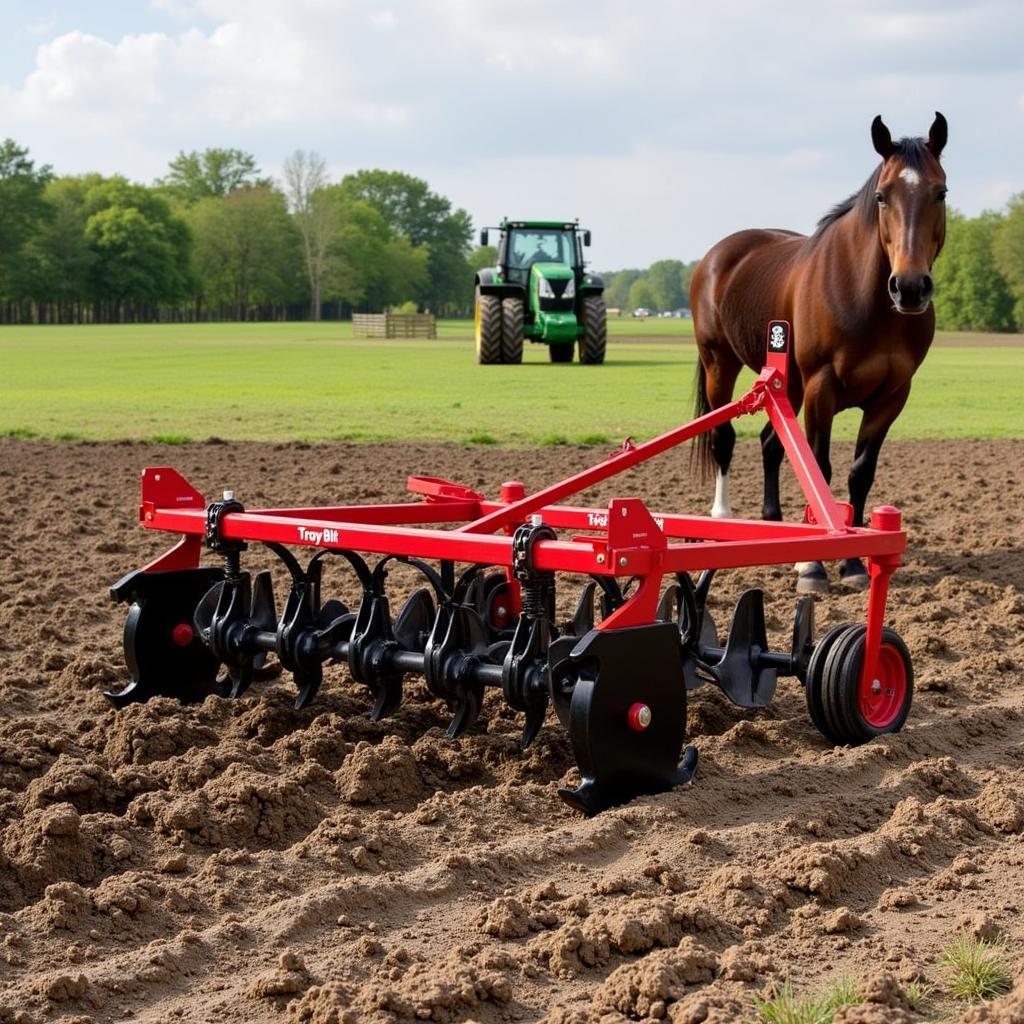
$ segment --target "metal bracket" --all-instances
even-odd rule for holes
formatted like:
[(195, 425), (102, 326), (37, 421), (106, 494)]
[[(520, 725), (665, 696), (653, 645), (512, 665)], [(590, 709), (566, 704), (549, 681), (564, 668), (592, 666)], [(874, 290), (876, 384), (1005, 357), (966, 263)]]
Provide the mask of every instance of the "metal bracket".
[(209, 549), (218, 553), (223, 554), (245, 550), (248, 545), (242, 540), (229, 540), (223, 537), (222, 528), (222, 522), (225, 515), (246, 511), (242, 503), (234, 499), (227, 491), (224, 500), (212, 502), (206, 506), (206, 513), (204, 533), (204, 542)]

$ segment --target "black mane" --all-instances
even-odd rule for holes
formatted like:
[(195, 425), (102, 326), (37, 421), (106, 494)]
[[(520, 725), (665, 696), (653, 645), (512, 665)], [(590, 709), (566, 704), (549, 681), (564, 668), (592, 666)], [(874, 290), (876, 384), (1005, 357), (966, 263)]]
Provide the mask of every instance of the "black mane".
[[(817, 239), (833, 224), (854, 209), (866, 225), (874, 225), (877, 215), (877, 205), (875, 194), (881, 169), (881, 163), (861, 188), (849, 197), (835, 206), (819, 220), (812, 238)], [(893, 155), (902, 159), (907, 168), (920, 172), (924, 171), (926, 156), (928, 152), (926, 140), (920, 138), (901, 138), (894, 146)]]

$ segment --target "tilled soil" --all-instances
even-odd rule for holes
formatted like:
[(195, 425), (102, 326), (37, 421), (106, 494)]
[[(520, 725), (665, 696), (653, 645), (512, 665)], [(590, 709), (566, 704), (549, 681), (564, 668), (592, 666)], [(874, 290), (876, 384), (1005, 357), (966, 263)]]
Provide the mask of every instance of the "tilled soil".
[[(146, 465), (173, 464), (208, 496), (230, 487), (251, 507), (402, 500), (407, 473), (441, 475), (493, 493), (509, 477), (538, 488), (596, 461), (595, 450), (496, 451), (480, 447), (209, 444), (182, 447), (1, 441), (0, 474), (5, 514), (0, 553), (0, 1021), (388, 1022), (393, 1021), (732, 1021), (749, 1016), (753, 995), (789, 978), (798, 991), (813, 991), (844, 975), (866, 980), (867, 1005), (844, 1012), (843, 1021), (917, 1020), (900, 987), (915, 979), (936, 987), (924, 1010), (929, 1019), (958, 1018), (964, 1009), (945, 994), (938, 953), (962, 932), (1006, 938), (1012, 959), (1024, 948), (1024, 540), (1024, 447), (1020, 442), (892, 443), (884, 451), (873, 497), (903, 508), (911, 546), (891, 592), (889, 622), (907, 641), (916, 667), (916, 699), (907, 728), (858, 748), (831, 749), (811, 726), (798, 682), (783, 679), (769, 710), (742, 712), (705, 686), (690, 697), (689, 728), (702, 757), (695, 785), (583, 820), (563, 805), (555, 790), (578, 779), (566, 735), (552, 716), (528, 753), (517, 750), (522, 719), (489, 691), (482, 720), (461, 740), (444, 740), (448, 711), (414, 679), (396, 716), (371, 725), (367, 691), (334, 666), (313, 706), (296, 712), (288, 678), (259, 684), (241, 699), (184, 706), (164, 698), (114, 711), (101, 694), (126, 682), (120, 636), (125, 608), (109, 602), (107, 586), (168, 547), (172, 537), (145, 532), (136, 523), (138, 473)], [(704, 512), (710, 497), (680, 454), (663, 457), (583, 499), (599, 505), (615, 494), (642, 496), (654, 510)], [(763, 585), (773, 643), (786, 645), (794, 603), (792, 570), (782, 567), (719, 574), (711, 603), (721, 629), (741, 589)], [(756, 515), (761, 503), (758, 449), (748, 442), (738, 448), (732, 489), (737, 514)], [(864, 617), (864, 595), (835, 594), (817, 603), (818, 630)], [(1024, 1020), (1024, 987), (992, 1009), (970, 1011), (970, 1020)], [(327, 594), (355, 598), (352, 578), (332, 567)], [(561, 580), (559, 612), (571, 614), (578, 581)], [(414, 581), (397, 571), (391, 579), (396, 609)], [(848, 446), (836, 446), (836, 481), (849, 470)], [(269, 566), (265, 553), (249, 551), (246, 567)], [(786, 480), (789, 514), (797, 508), (795, 486)]]

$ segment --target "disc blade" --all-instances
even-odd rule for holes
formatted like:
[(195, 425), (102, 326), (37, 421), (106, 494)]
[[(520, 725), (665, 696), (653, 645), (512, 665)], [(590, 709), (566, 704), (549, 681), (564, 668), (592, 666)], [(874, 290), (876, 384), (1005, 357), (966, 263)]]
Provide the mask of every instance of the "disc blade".
[(277, 617), (271, 575), (269, 571), (262, 571), (253, 578), (250, 617), (251, 624), (262, 631), (272, 631), (276, 629)]
[(395, 638), (403, 649), (409, 651), (422, 652), (436, 617), (435, 607), (430, 590), (426, 588), (418, 588), (409, 596), (396, 617), (393, 629)]
[(224, 585), (223, 581), (214, 584), (203, 596), (196, 607), (193, 616), (193, 624), (197, 632), (206, 638), (208, 636)]
[(295, 684), (299, 689), (299, 694), (295, 701), (294, 706), (296, 710), (300, 710), (307, 706), (317, 694), (322, 681), (322, 668), (318, 665), (313, 671), (295, 672), (294, 677)]

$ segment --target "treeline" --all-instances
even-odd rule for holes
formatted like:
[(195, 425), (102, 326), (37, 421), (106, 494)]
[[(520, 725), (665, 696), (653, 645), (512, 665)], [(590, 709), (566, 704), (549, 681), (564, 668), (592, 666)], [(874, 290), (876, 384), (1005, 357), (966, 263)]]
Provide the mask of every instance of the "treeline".
[(972, 219), (952, 210), (947, 217), (947, 234), (944, 249), (934, 268), (936, 291), (934, 303), (938, 328), (947, 330), (1024, 331), (1024, 192), (1012, 197), (1003, 212), (986, 211)]
[(686, 263), (676, 260), (662, 260), (654, 263), (646, 270), (628, 269), (604, 273), (606, 302), (609, 308), (617, 308), (625, 312), (643, 308), (653, 311), (667, 312), (690, 307), (689, 292), (690, 280), (698, 261)]
[[(0, 144), (0, 323), (65, 323), (167, 320), (342, 318), (357, 310), (376, 311), (397, 307), (427, 309), (441, 315), (467, 315), (472, 307), (473, 269), (494, 263), (494, 248), (471, 249), (472, 227), (470, 216), (416, 177), (396, 171), (363, 170), (332, 183), (321, 156), (297, 150), (285, 163), (281, 183), (262, 175), (253, 155), (231, 148), (178, 154), (163, 178), (147, 186), (116, 175), (57, 176), (49, 166), (37, 166), (27, 150), (9, 139)], [(1019, 193), (1001, 210), (969, 218), (953, 210), (948, 215), (946, 248), (934, 268), (937, 322), (942, 330), (1024, 331), (1024, 193)], [(689, 307), (689, 283), (698, 261), (661, 260), (646, 268), (605, 272), (607, 306), (624, 310), (672, 311)]]
[(65, 323), (169, 320), (322, 318), (348, 316), (352, 310), (379, 310), (405, 304), (443, 314), (466, 313), (472, 304), (471, 223), (469, 215), (429, 189), (426, 182), (401, 172), (363, 170), (331, 183), (321, 157), (298, 150), (285, 164), (282, 184), (262, 176), (253, 156), (230, 148), (178, 154), (165, 177), (148, 186), (114, 175), (56, 176), (50, 166), (36, 166), (28, 151), (9, 139), (0, 145), (0, 323)]

